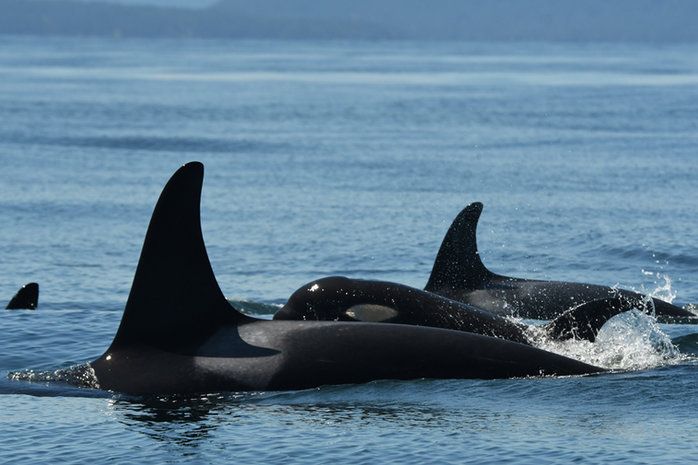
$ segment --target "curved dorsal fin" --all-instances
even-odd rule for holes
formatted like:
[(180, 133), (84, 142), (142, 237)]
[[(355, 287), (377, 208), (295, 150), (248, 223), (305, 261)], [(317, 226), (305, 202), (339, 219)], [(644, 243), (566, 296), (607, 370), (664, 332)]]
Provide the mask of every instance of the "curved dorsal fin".
[(479, 288), (494, 275), (485, 267), (480, 258), (477, 247), (476, 236), (477, 223), (483, 208), (483, 204), (479, 202), (474, 202), (463, 209), (454, 220), (444, 238), (436, 258), (431, 275), (427, 284), (425, 290), (436, 293)]
[(597, 335), (605, 323), (614, 316), (633, 309), (642, 309), (646, 314), (648, 302), (644, 301), (642, 296), (633, 297), (619, 296), (587, 302), (570, 309), (544, 326), (549, 336), (556, 340), (582, 339), (594, 342)]
[(33, 282), (23, 285), (11, 300), (6, 307), (6, 309), (28, 309), (32, 310), (36, 309), (38, 305), (39, 289), (38, 283)]
[(210, 334), (223, 322), (234, 322), (244, 318), (226, 300), (216, 280), (207, 255), (200, 224), (200, 201), (203, 176), (203, 165), (198, 162), (191, 162), (181, 167), (171, 178), (163, 190), (152, 215), (122, 320), (112, 346), (136, 343), (162, 348), (182, 347), (194, 343)]

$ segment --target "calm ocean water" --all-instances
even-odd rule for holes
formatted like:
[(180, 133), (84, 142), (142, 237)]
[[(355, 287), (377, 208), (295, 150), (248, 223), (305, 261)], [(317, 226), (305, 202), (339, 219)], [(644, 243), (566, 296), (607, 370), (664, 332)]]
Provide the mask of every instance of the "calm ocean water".
[[(38, 311), (1, 311), (0, 330), (0, 463), (289, 463), (405, 463), (695, 463), (698, 424), (698, 326), (656, 324), (647, 317), (629, 314), (606, 325), (596, 344), (569, 344), (551, 349), (618, 369), (617, 373), (593, 377), (484, 381), (388, 381), (284, 393), (216, 393), (192, 397), (134, 398), (47, 381), (50, 371), (97, 358), (109, 344), (119, 323), (152, 208), (168, 176), (185, 161), (200, 160), (206, 164), (202, 209), (203, 230), (215, 273), (228, 298), (267, 304), (257, 311), (266, 317), (304, 282), (329, 274), (390, 280), (423, 287), (444, 232), (459, 209), (475, 200), (485, 202), (478, 238), (485, 264), (498, 273), (524, 277), (584, 281), (642, 290), (683, 305), (698, 303), (698, 46), (407, 43), (151, 41), (0, 38), (0, 299), (8, 300), (25, 281), (42, 284)], [(34, 371), (33, 382), (10, 379), (8, 373)]]

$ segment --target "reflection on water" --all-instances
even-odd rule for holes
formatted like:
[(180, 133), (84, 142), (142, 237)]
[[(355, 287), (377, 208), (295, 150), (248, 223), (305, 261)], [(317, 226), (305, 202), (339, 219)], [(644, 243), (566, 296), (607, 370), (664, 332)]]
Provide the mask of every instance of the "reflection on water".
[[(322, 388), (292, 393), (220, 393), (190, 396), (181, 395), (138, 397), (119, 396), (109, 400), (109, 408), (120, 423), (158, 441), (192, 447), (207, 439), (214, 430), (223, 425), (228, 428), (233, 424), (243, 428), (259, 423), (262, 419), (288, 425), (301, 423), (308, 428), (348, 425), (366, 422), (403, 427), (452, 427), (454, 418), (449, 416), (447, 410), (440, 406), (412, 404), (398, 401), (384, 402), (345, 401), (341, 402), (332, 401), (333, 391), (342, 390), (351, 398), (352, 386)], [(476, 429), (489, 414), (482, 410), (471, 412), (472, 426)], [(305, 395), (324, 397), (326, 390), (329, 395), (327, 401), (309, 402), (305, 400)], [(463, 425), (462, 418), (457, 423)]]
[[(196, 396), (162, 396), (134, 397), (115, 395), (107, 399), (80, 399), (61, 397), (54, 399), (17, 397), (9, 409), (7, 402), (14, 396), (0, 396), (0, 407), (8, 420), (22, 416), (22, 430), (6, 435), (16, 447), (27, 447), (35, 437), (52, 450), (70, 450), (74, 457), (99, 456), (117, 463), (127, 463), (147, 451), (151, 463), (191, 461), (207, 464), (211, 457), (232, 457), (244, 463), (286, 463), (291, 460), (320, 464), (336, 460), (345, 463), (361, 463), (376, 457), (383, 463), (446, 461), (460, 463), (467, 452), (475, 457), (528, 456), (530, 464), (543, 447), (556, 447), (555, 456), (572, 460), (580, 458), (579, 448), (597, 450), (599, 446), (624, 449), (631, 447), (652, 454), (647, 449), (657, 435), (663, 440), (687, 441), (692, 430), (673, 429), (669, 436), (663, 423), (679, 419), (682, 424), (693, 425), (696, 412), (691, 403), (685, 403), (682, 412), (666, 413), (669, 406), (681, 403), (687, 389), (677, 389), (676, 366), (662, 370), (585, 377), (545, 378), (490, 381), (464, 380), (421, 380), (405, 382), (382, 381), (360, 385), (334, 386), (294, 392), (220, 393)], [(560, 440), (559, 434), (577, 438), (574, 443)], [(55, 435), (61, 431), (72, 432), (72, 436)], [(119, 447), (103, 447), (118, 442)], [(0, 421), (0, 435), (5, 424)]]
[[(347, 447), (359, 447), (358, 454), (374, 449), (382, 441), (393, 443), (401, 441), (402, 432), (414, 435), (416, 431), (445, 431), (448, 436), (465, 430), (470, 434), (479, 434), (517, 421), (515, 413), (490, 406), (479, 407), (469, 403), (457, 408), (447, 402), (437, 393), (432, 402), (422, 388), (438, 387), (441, 382), (429, 381), (416, 381), (411, 383), (379, 382), (356, 386), (332, 386), (302, 391), (274, 393), (220, 393), (196, 396), (115, 397), (107, 402), (111, 415), (127, 430), (136, 432), (164, 446), (196, 450), (222, 436), (230, 438), (226, 446), (244, 454), (290, 455), (300, 457), (310, 457), (315, 452), (307, 448), (329, 441), (346, 442), (350, 432), (366, 435), (366, 439), (359, 445), (347, 443)], [(273, 444), (263, 446), (264, 451), (259, 450), (262, 437)], [(189, 454), (180, 449), (179, 454)]]
[[(219, 413), (228, 407), (226, 396), (214, 395), (190, 397), (177, 396), (165, 397), (152, 397), (136, 399), (130, 399), (126, 397), (118, 397), (110, 400), (109, 406), (113, 411), (117, 420), (126, 426), (140, 432), (157, 441), (176, 444), (189, 447), (196, 447), (200, 442), (208, 437), (211, 431), (215, 429), (223, 417)], [(226, 421), (230, 421), (231, 417), (226, 414)]]
[(447, 427), (453, 419), (449, 419), (446, 411), (438, 407), (403, 404), (369, 404), (349, 402), (343, 403), (291, 404), (282, 405), (254, 406), (255, 411), (263, 410), (266, 415), (281, 417), (286, 421), (305, 421), (308, 427), (320, 427), (350, 425), (365, 422), (370, 422), (374, 424), (382, 424), (386, 427)]

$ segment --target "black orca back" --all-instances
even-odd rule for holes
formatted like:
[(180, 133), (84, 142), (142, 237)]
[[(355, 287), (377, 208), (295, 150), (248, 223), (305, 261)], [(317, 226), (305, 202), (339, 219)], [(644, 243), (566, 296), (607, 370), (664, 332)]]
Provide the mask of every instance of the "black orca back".
[[(610, 314), (630, 306), (632, 302), (643, 301), (643, 296), (635, 292), (593, 284), (569, 282), (532, 280), (503, 276), (490, 272), (482, 262), (478, 250), (476, 239), (477, 224), (483, 208), (482, 203), (476, 202), (464, 208), (454, 220), (445, 236), (438, 253), (425, 290), (458, 301), (474, 305), (498, 314), (519, 316), (526, 318), (550, 319), (559, 317), (573, 309), (577, 309), (559, 321), (557, 328), (563, 334), (572, 332), (564, 330), (577, 319), (591, 324), (588, 331), (573, 331), (576, 336), (592, 340), (600, 327)], [(655, 315), (665, 322), (695, 322), (696, 315), (689, 311), (653, 297)], [(499, 286), (499, 293), (481, 293), (475, 298), (473, 292), (497, 288), (504, 280), (506, 289)], [(595, 307), (599, 318), (593, 317)], [(618, 295), (624, 299), (614, 300)]]
[(259, 320), (242, 315), (229, 305), (217, 284), (207, 256), (199, 223), (199, 205), (204, 170), (200, 163), (189, 163), (176, 172), (163, 190), (150, 223), (131, 291), (118, 332), (110, 348), (90, 365), (100, 388), (137, 394), (294, 389), (386, 379), (445, 378), (493, 378), (547, 374), (577, 374), (599, 372), (603, 369), (515, 342), (464, 332), (399, 324)]

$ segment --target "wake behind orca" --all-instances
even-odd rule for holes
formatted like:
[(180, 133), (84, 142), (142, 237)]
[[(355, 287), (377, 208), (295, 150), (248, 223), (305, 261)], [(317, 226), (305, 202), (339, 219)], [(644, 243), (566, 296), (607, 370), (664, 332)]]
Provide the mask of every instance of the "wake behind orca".
[[(499, 314), (531, 319), (553, 319), (568, 311), (572, 307), (603, 299), (622, 298), (631, 301), (650, 298), (632, 291), (599, 285), (582, 283), (523, 279), (495, 274), (485, 267), (478, 251), (476, 239), (477, 223), (483, 208), (482, 203), (476, 202), (465, 207), (454, 220), (446, 234), (439, 250), (425, 290)], [(670, 322), (678, 320), (697, 319), (696, 314), (656, 298), (651, 298), (654, 313), (660, 321)]]
[(572, 375), (602, 372), (600, 368), (523, 344), (489, 336), (445, 329), (395, 324), (356, 322), (276, 321), (255, 319), (238, 312), (224, 297), (212, 271), (201, 232), (199, 207), (204, 165), (194, 161), (181, 167), (165, 186), (151, 218), (132, 286), (116, 336), (104, 354), (90, 364), (100, 388), (137, 394), (264, 390), (292, 390), (332, 384), (359, 383), (382, 379), (455, 378), (502, 378), (547, 375)]

